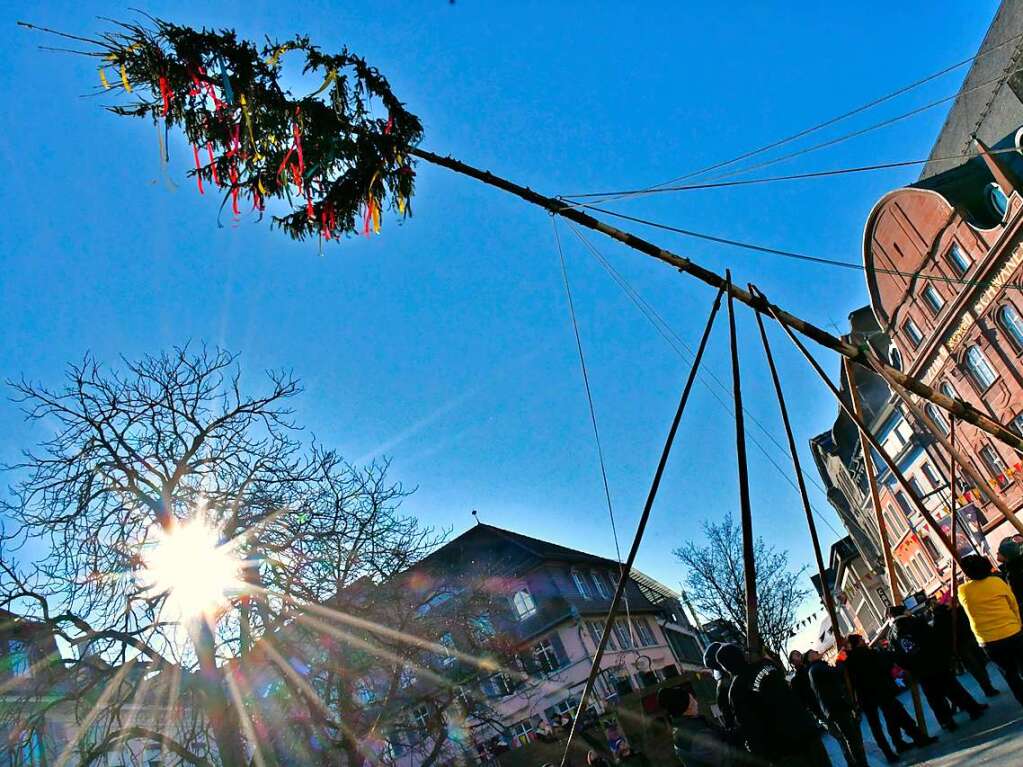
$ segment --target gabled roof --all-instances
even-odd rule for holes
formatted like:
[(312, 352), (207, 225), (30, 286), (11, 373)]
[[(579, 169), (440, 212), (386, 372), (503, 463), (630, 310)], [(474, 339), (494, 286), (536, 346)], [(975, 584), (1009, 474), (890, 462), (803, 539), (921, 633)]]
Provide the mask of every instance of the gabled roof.
[(618, 568), (618, 561), (563, 546), (484, 523), (478, 523), (442, 546), (419, 563), (417, 567), (433, 559), (442, 557), (445, 553), (478, 537), (489, 536), (503, 540), (518, 548), (526, 554), (542, 561), (560, 561), (570, 563), (591, 564)]

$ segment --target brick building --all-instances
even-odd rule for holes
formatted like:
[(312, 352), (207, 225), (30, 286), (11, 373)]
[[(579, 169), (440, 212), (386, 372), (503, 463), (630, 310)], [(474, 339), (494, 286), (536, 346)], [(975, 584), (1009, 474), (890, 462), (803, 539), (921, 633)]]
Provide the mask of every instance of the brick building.
[[(889, 359), (893, 364), (951, 397), (963, 400), (1023, 434), (1023, 131), (1023, 43), (994, 46), (1023, 32), (1023, 8), (1011, 3), (1002, 6), (982, 46), (992, 50), (975, 61), (918, 182), (882, 196), (868, 217), (862, 245), (871, 307), (882, 330), (892, 341)], [(1009, 530), (988, 499), (995, 492), (1015, 511), (1023, 508), (1022, 456), (975, 428), (964, 424), (957, 432), (958, 446), (989, 486), (975, 489), (966, 481), (957, 488), (958, 506), (975, 501), (989, 541), (994, 546)], [(937, 445), (931, 447), (936, 471), (947, 473), (949, 456)], [(948, 415), (931, 404), (926, 411), (943, 432), (949, 429)]]

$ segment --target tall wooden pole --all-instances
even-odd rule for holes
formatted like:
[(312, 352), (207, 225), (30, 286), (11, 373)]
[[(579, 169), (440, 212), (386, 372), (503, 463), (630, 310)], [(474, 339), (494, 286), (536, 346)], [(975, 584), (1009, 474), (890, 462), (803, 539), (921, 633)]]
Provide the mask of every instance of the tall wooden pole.
[[(912, 400), (904, 388), (895, 381), (880, 362), (874, 355), (867, 355), (872, 368), (877, 371), (914, 414), (928, 429), (944, 448), (949, 452), (953, 463), (958, 462), (964, 472), (978, 488), (987, 490), (987, 483), (973, 467), (971, 463), (962, 455), (920, 406)], [(988, 496), (999, 512), (1019, 533), (1023, 535), (1023, 524), (1009, 508), (1007, 504), (993, 492), (989, 492)]]
[[(957, 655), (958, 645), (958, 630), (957, 623), (958, 597), (957, 593), (958, 563), (953, 559), (950, 576), (950, 603), (952, 614), (952, 640), (953, 656)], [(949, 485), (950, 489), (951, 537), (954, 544), (958, 545), (957, 538), (957, 533), (956, 472), (956, 460), (953, 454), (950, 460), (950, 470)], [(950, 444), (954, 448), (955, 442), (956, 420), (953, 416), (950, 420)]]
[(842, 636), (832, 593), (827, 580), (825, 565), (818, 534), (803, 475), (782, 386), (761, 314), (755, 314), (777, 397), (798, 487), (806, 518), (822, 588), (822, 598), (832, 626), (837, 648), (842, 645)]
[[(540, 194), (531, 189), (449, 157), (443, 156), (418, 147), (409, 149), (410, 154), (431, 163), (473, 178), (514, 195), (592, 230), (597, 231), (631, 248), (661, 261), (715, 288), (727, 288), (729, 299), (738, 300), (758, 312), (770, 314), (808, 338), (852, 360), (865, 364), (867, 360), (861, 349), (770, 303), (762, 295), (756, 296), (732, 284), (720, 275), (686, 258), (666, 250), (644, 239), (599, 220), (562, 200)], [(975, 425), (1016, 450), (1023, 451), (1023, 439), (1008, 427), (997, 422), (967, 403), (950, 398), (920, 381), (888, 365), (885, 370), (898, 382), (914, 393), (934, 403), (962, 420)]]
[[(873, 510), (882, 546), (882, 549), (893, 605), (902, 604), (903, 598), (898, 582), (892, 550), (889, 541), (886, 522), (883, 515), (870, 442), (865, 429), (861, 427), (859, 432), (864, 471), (867, 477)], [(863, 410), (851, 362), (846, 359), (843, 364), (851, 401), (857, 419), (863, 424)]]
[[(773, 315), (791, 340), (832, 393), (842, 409), (858, 427), (861, 434), (881, 457), (899, 485), (913, 502), (916, 508), (928, 523), (935, 535), (942, 543), (953, 558), (959, 557), (957, 551), (934, 517), (919, 498), (898, 466), (860, 417), (845, 401), (841, 393), (805, 346), (785, 323), (780, 316), (772, 311)], [(847, 375), (852, 390), (854, 379), (850, 367), (851, 361), (847, 360)]]
[(762, 645), (758, 622), (756, 578), (756, 565), (754, 555), (754, 543), (748, 473), (741, 385), (741, 377), (730, 271), (726, 271), (726, 287), (729, 324), (736, 439), (736, 449), (742, 540), (747, 631), (747, 651), (752, 658), (761, 655)]

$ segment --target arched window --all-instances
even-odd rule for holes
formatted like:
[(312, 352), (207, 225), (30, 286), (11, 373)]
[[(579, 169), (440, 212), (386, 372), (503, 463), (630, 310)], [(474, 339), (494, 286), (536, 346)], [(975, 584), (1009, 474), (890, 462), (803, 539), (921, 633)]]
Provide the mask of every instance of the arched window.
[(890, 364), (895, 368), (901, 371), (902, 369), (902, 361), (901, 354), (893, 344), (889, 350), (889, 356)]
[(928, 403), (925, 409), (928, 416), (937, 428), (941, 431), (942, 435), (947, 436), (950, 432), (948, 423), (940, 409), (933, 404)]
[(1000, 220), (1004, 218), (1008, 209), (1008, 198), (1004, 191), (997, 183), (991, 182), (986, 188), (986, 195), (988, 203), (993, 211)]
[(1023, 320), (1013, 305), (1007, 305), (1002, 306), (998, 313), (998, 319), (999, 323), (1009, 335), (1017, 348), (1023, 348)]
[(997, 377), (993, 368), (979, 346), (974, 345), (968, 348), (965, 357), (966, 366), (974, 381), (978, 388), (982, 391), (986, 391), (995, 381)]
[(951, 399), (959, 399), (959, 395), (957, 391), (951, 384), (947, 382), (943, 382), (940, 386), (940, 390), (942, 394), (943, 394)]

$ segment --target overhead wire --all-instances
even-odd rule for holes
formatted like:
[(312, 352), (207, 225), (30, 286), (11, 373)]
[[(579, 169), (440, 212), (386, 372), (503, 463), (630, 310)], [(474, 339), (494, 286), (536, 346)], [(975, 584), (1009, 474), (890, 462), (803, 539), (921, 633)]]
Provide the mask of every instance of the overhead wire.
[[(552, 214), (551, 218), (554, 237), (558, 252), (570, 319), (573, 330), (596, 449), (616, 555), (620, 578), (626, 577), (622, 559), (606, 465), (584, 351), (576, 313), (566, 260), (557, 226), (557, 218)], [(628, 595), (624, 594), (624, 605), (627, 623), (634, 648), (636, 645), (629, 608)]]
[[(797, 180), (813, 179), (899, 168), (952, 160), (968, 161), (983, 156), (979, 153), (942, 157), (881, 163), (791, 174), (737, 180), (713, 181), (683, 185), (662, 187), (654, 190), (623, 190), (595, 193), (559, 195), (557, 199), (572, 203), (591, 198), (606, 198), (625, 199), (635, 196), (727, 188)], [(1021, 150), (1015, 147), (1009, 148), (988, 150), (986, 154), (1019, 154)], [(580, 207), (580, 204), (571, 204), (565, 207)]]
[(654, 189), (708, 173), (734, 164), (785, 145), (871, 109), (916, 89), (989, 54), (1023, 38), (1022, 32), (987, 48), (978, 50), (975, 54), (884, 95), (867, 102), (858, 107), (822, 121), (792, 134), (737, 155), (727, 160), (720, 161), (648, 187)]
[[(674, 330), (671, 326), (582, 233), (574, 224), (568, 221), (568, 226), (596, 260), (680, 358), (690, 364), (694, 358), (693, 350)], [(734, 416), (733, 410), (703, 376), (704, 371), (722, 392), (730, 391), (710, 367), (700, 371), (698, 378), (714, 398), (730, 416)], [(798, 491), (798, 487), (787, 470), (783, 469), (757, 438), (752, 434), (748, 434), (749, 438), (768, 461), (793, 489)], [(778, 450), (790, 458), (789, 453), (759, 419), (744, 407), (743, 412), (774, 445)], [(817, 509), (811, 505), (814, 514), (837, 538), (842, 536), (832, 523)], [(825, 496), (827, 492), (814, 477), (804, 472), (803, 477)]]
[[(848, 269), (866, 273), (866, 267), (859, 263), (828, 258), (771, 247), (745, 241), (722, 237), (655, 221), (588, 204), (580, 204), (578, 207), (654, 228), (679, 234), (688, 237), (795, 260)], [(909, 278), (919, 278), (935, 282), (940, 282), (968, 287), (979, 286), (983, 287), (993, 283), (989, 280), (977, 280), (934, 274), (925, 274), (881, 267), (875, 267), (871, 270), (878, 274), (894, 275)], [(1023, 283), (1006, 283), (1001, 287), (1019, 290), (1023, 289)]]

